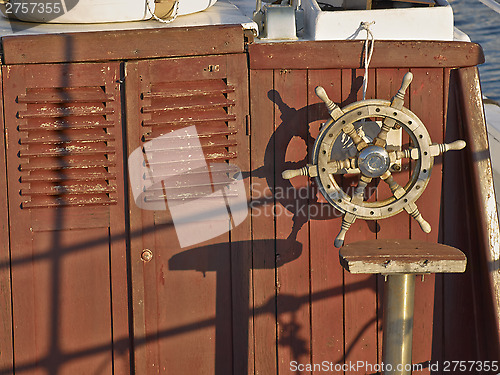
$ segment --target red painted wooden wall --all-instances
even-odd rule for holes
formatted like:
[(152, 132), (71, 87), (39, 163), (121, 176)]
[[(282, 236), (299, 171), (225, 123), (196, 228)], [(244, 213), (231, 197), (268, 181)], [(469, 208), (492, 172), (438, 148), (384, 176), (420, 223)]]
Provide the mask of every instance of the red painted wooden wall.
[[(314, 87), (322, 85), (332, 100), (342, 107), (362, 98), (363, 69), (356, 68), (357, 64), (324, 41), (322, 46), (286, 44), (282, 47), (269, 45), (254, 45), (250, 47), (250, 81), (252, 128), (252, 185), (261, 196), (265, 191), (274, 191), (274, 216), (254, 215), (252, 222), (254, 239), (264, 227), (268, 236), (273, 235), (272, 226), (277, 240), (298, 241), (303, 253), (297, 260), (276, 269), (276, 273), (254, 273), (254, 296), (275, 294), (276, 320), (255, 319), (254, 326), (256, 347), (270, 345), (269, 331), (275, 331), (277, 343), (272, 352), (256, 353), (255, 367), (261, 373), (286, 373), (296, 368), (295, 363), (320, 363), (324, 361), (348, 365), (361, 361), (374, 365), (382, 361), (382, 327), (383, 276), (350, 275), (338, 263), (338, 250), (333, 245), (333, 240), (340, 229), (342, 214), (327, 209), (313, 182), (304, 177), (298, 177), (290, 181), (281, 179), (282, 170), (300, 168), (311, 162), (310, 153), (321, 124), (329, 118), (323, 103), (314, 95)], [(406, 238), (451, 244), (463, 250), (469, 257), (468, 271), (462, 275), (428, 275), (416, 284), (413, 348), (413, 363), (424, 365), (424, 369), (413, 373), (430, 373), (429, 362), (497, 357), (496, 349), (487, 350), (488, 329), (481, 323), (488, 307), (482, 306), (476, 288), (480, 288), (481, 258), (473, 244), (473, 213), (464, 221), (463, 211), (474, 212), (470, 202), (473, 189), (466, 177), (468, 155), (464, 152), (436, 158), (430, 182), (417, 204), (422, 214), (434, 229), (429, 235), (422, 232), (418, 224), (404, 212), (388, 219), (369, 222), (358, 219), (346, 235), (346, 243), (369, 239), (393, 239)], [(434, 143), (450, 142), (464, 137), (464, 121), (460, 117), (460, 100), (465, 100), (453, 68), (436, 64), (424, 52), (412, 62), (398, 61), (405, 68), (390, 68), (392, 54), (387, 51), (386, 55), (370, 65), (367, 99), (377, 98), (390, 100), (399, 88), (403, 75), (410, 70), (414, 76), (404, 104), (424, 122)], [(403, 171), (394, 177), (402, 184), (408, 181), (410, 165), (403, 163)], [(386, 197), (391, 193), (382, 182), (370, 199)], [(345, 188), (358, 182), (344, 177), (343, 184)], [(346, 373), (366, 373), (361, 369), (355, 371), (346, 366)], [(287, 250), (276, 246), (277, 257)], [(266, 301), (255, 298), (255, 308)], [(403, 144), (408, 145), (409, 137), (403, 135)], [(444, 159), (448, 161), (445, 177), (443, 166)]]
[[(2, 90), (5, 137), (0, 138), (0, 175), (2, 219), (0, 229), (0, 318), (0, 374), (156, 374), (293, 374), (293, 362), (346, 364), (361, 361), (374, 365), (381, 362), (383, 277), (353, 275), (342, 270), (332, 241), (340, 229), (341, 215), (325, 202), (312, 182), (303, 177), (284, 182), (281, 171), (306, 165), (317, 131), (328, 115), (313, 89), (320, 84), (341, 107), (361, 99), (360, 42), (310, 42), (251, 45), (244, 51), (245, 35), (239, 26), (106, 34), (98, 36), (72, 35), (70, 54), (64, 54), (68, 41), (60, 36), (22, 36), (3, 40)], [(469, 255), (469, 268), (465, 276), (429, 276), (417, 282), (413, 363), (449, 359), (491, 359), (488, 347), (490, 324), (483, 319), (481, 256), (474, 252), (473, 213), (468, 197), (473, 190), (467, 180), (468, 154), (456, 153), (436, 160), (430, 183), (417, 205), (434, 230), (427, 236), (405, 213), (377, 222), (356, 221), (348, 233), (346, 242), (379, 238), (411, 238), (457, 245)], [(201, 244), (180, 248), (169, 210), (143, 211), (133, 201), (127, 174), (130, 154), (153, 138), (193, 124), (204, 137), (202, 146), (206, 159), (237, 165), (242, 172), (251, 214), (233, 230)], [(368, 98), (391, 99), (408, 69), (415, 75), (405, 103), (425, 124), (434, 142), (451, 141), (463, 136), (459, 105), (463, 97), (453, 68), (476, 65), (481, 59), (480, 49), (472, 44), (377, 42), (370, 72)], [(386, 186), (379, 186), (369, 199), (388, 194)], [(396, 179), (409, 178), (408, 164)], [(161, 36), (172, 36), (170, 44), (162, 43)], [(346, 189), (354, 182), (346, 178), (342, 181)], [(148, 249), (152, 260), (141, 256)]]
[[(268, 295), (276, 289), (276, 320), (260, 319), (255, 321), (256, 345), (267, 345), (258, 341), (269, 336), (269, 330), (275, 331), (278, 338), (276, 349), (277, 361), (262, 361), (256, 357), (256, 368), (263, 373), (288, 372), (292, 361), (303, 363), (330, 361), (336, 363), (364, 361), (373, 365), (381, 361), (382, 295), (383, 278), (369, 275), (352, 275), (342, 269), (338, 261), (338, 250), (333, 245), (333, 240), (340, 229), (341, 214), (328, 206), (305, 177), (296, 178), (289, 183), (281, 178), (281, 171), (304, 166), (310, 160), (309, 153), (320, 125), (329, 118), (323, 104), (314, 94), (314, 88), (319, 85), (325, 87), (331, 99), (342, 106), (361, 99), (363, 71), (358, 69), (280, 69), (277, 61), (277, 69), (251, 70), (252, 118), (252, 172), (259, 171), (252, 178), (252, 187), (261, 195), (268, 189), (275, 192), (275, 216), (254, 214), (252, 219), (254, 236), (261, 236), (260, 226), (266, 226), (268, 234), (285, 241), (283, 247), (276, 246), (276, 256), (288, 251), (287, 241), (297, 241), (303, 249), (298, 259), (273, 271), (254, 273), (254, 295)], [(441, 215), (441, 164), (438, 160), (434, 168), (431, 181), (418, 203), (421, 212), (435, 230), (427, 236), (405, 213), (377, 222), (356, 221), (347, 234), (346, 242), (380, 238), (416, 238), (434, 242), (438, 240)], [(445, 97), (443, 87), (448, 84), (449, 71), (442, 69), (411, 69), (415, 76), (407, 100), (409, 108), (417, 114), (426, 125), (434, 142), (443, 142)], [(434, 305), (435, 284), (433, 276), (427, 276), (425, 282), (417, 283), (415, 314), (414, 362), (423, 362), (431, 359), (433, 322), (434, 311), (441, 308), (439, 301)], [(377, 98), (389, 100), (399, 89), (402, 77), (407, 70), (393, 69), (373, 69), (366, 99)], [(275, 168), (267, 167), (267, 174), (263, 177), (259, 170), (273, 160)], [(408, 179), (408, 166), (401, 174), (401, 180)], [(269, 300), (255, 300), (255, 308)]]

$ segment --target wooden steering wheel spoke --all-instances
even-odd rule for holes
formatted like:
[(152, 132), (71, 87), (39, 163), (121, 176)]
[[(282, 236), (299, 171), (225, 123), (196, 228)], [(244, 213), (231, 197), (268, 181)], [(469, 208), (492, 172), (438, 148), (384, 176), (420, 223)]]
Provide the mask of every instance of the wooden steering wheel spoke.
[(348, 136), (352, 139), (358, 151), (361, 151), (369, 145), (364, 141), (364, 140), (358, 133), (352, 123), (348, 123), (342, 127), (342, 131)]
[(395, 181), (390, 171), (388, 171), (383, 175), (382, 174), (381, 179), (388, 184), (391, 191), (396, 199), (400, 199), (401, 198), (406, 194), (406, 190), (400, 185)]
[(362, 204), (364, 200), (364, 193), (367, 186), (372, 180), (372, 178), (370, 177), (365, 176), (361, 174), (360, 179), (352, 197), (351, 202), (351, 203), (356, 204)]
[(345, 169), (356, 169), (357, 167), (357, 158), (355, 157), (353, 158), (349, 158), (342, 160), (333, 160), (327, 163), (324, 173), (325, 172), (332, 174), (341, 174), (340, 172)]
[(377, 136), (374, 138), (373, 143), (375, 146), (386, 147), (387, 137), (390, 130), (395, 128), (397, 123), (396, 122), (396, 121), (390, 118), (387, 118), (383, 121), (381, 129)]
[(414, 202), (409, 202), (404, 208), (407, 213), (417, 221), (417, 222), (420, 226), (423, 232), (428, 233), (430, 233), (432, 228), (430, 224), (423, 218), (417, 206)]
[(403, 159), (407, 159), (418, 160), (419, 158), (419, 149), (417, 148), (409, 148), (409, 149), (394, 151), (390, 151), (389, 153), (391, 160), (391, 162), (395, 162)]
[(393, 98), (391, 102), (391, 107), (399, 109), (403, 108), (405, 96), (407, 90), (413, 79), (413, 73), (409, 72), (404, 75), (401, 86), (397, 93)]
[(315, 177), (319, 174), (318, 173), (317, 165), (309, 164), (301, 168), (294, 170), (286, 170), (282, 172), (282, 178), (287, 180), (295, 177), (302, 176)]
[(329, 98), (324, 88), (320, 86), (316, 86), (315, 91), (316, 95), (324, 102), (329, 113), (332, 119), (335, 121), (343, 115), (344, 113), (340, 107), (331, 100)]

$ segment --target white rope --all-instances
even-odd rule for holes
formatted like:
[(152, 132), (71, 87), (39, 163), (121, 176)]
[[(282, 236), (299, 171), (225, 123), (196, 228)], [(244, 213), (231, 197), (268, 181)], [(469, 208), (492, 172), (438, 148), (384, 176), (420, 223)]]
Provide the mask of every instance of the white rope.
[(372, 58), (374, 47), (374, 37), (369, 27), (376, 23), (373, 21), (371, 22), (362, 22), (360, 26), (362, 29), (366, 30), (367, 34), (364, 47), (364, 64), (365, 72), (363, 80), (363, 100), (366, 100), (366, 94), (368, 82), (368, 71), (370, 63)]
[(162, 19), (157, 16), (151, 9), (149, 4), (149, 0), (146, 0), (146, 3), (148, 10), (151, 14), (153, 19), (162, 23), (168, 24), (172, 22), (177, 18), (178, 14), (179, 2), (181, 0), (176, 0), (175, 4), (174, 5), (174, 9), (172, 15), (169, 19)]

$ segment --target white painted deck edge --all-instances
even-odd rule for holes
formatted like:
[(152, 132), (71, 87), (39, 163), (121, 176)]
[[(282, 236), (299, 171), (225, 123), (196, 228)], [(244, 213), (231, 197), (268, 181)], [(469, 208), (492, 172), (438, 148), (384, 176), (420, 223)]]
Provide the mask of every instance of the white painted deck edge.
[(486, 103), (484, 105), (487, 127), (489, 141), (490, 155), (493, 172), (495, 193), (497, 205), (497, 209), (500, 213), (500, 106), (492, 103)]

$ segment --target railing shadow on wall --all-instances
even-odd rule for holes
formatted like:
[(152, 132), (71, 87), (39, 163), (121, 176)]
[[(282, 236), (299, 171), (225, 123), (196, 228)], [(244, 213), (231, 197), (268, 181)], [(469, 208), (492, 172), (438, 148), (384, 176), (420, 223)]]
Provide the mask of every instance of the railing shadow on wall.
[[(52, 290), (50, 325), (50, 343), (48, 353), (33, 363), (16, 363), (16, 373), (22, 373), (38, 367), (44, 369), (52, 375), (60, 373), (61, 366), (84, 357), (107, 351), (112, 347), (121, 349), (124, 354), (130, 349), (131, 337), (124, 337), (116, 341), (69, 353), (61, 351), (59, 326), (60, 320), (60, 312), (58, 308), (62, 302), (60, 296), (62, 261), (66, 255), (85, 250), (104, 243), (111, 243), (154, 232), (158, 227), (143, 228), (136, 233), (123, 233), (119, 235), (97, 239), (70, 246), (63, 246), (58, 231), (53, 231), (50, 251), (25, 258), (13, 257), (9, 263), (0, 264), (2, 268), (23, 267), (30, 263), (48, 261), (51, 265), (51, 278), (50, 283)], [(267, 302), (246, 311), (247, 321), (258, 315), (267, 315), (278, 323), (282, 314), (293, 314), (302, 306), (344, 294), (344, 285), (305, 295), (279, 294), (284, 309), (277, 313), (275, 301), (276, 296), (271, 297)], [(297, 232), (308, 222), (309, 217), (293, 210), (294, 222), (291, 232), (287, 239), (252, 240), (249, 245), (274, 252), (278, 243), (281, 249), (287, 249), (287, 253), (281, 252), (274, 264), (267, 265), (254, 263), (252, 269), (278, 268), (297, 259), (302, 253), (302, 244), (296, 241)], [(169, 261), (169, 271), (182, 271), (218, 272), (218, 264), (209, 260), (219, 258), (216, 253), (222, 244), (214, 244), (184, 251), (173, 256)], [(299, 132), (292, 126), (287, 126), (288, 122), (303, 126), (308, 125), (290, 121), (301, 113), (319, 113), (318, 118), (309, 119), (310, 122), (327, 118), (322, 104), (315, 104), (296, 110), (283, 102), (278, 92), (270, 91), (269, 98), (280, 108), (282, 124), (276, 129), (269, 141), (269, 145), (274, 145), (277, 136), (283, 141), (283, 134), (277, 134), (285, 131), (290, 140)], [(219, 319), (216, 316), (162, 331), (152, 336), (133, 337), (134, 348), (152, 341), (167, 338), (212, 326), (220, 324)], [(295, 358), (310, 351), (305, 342), (293, 334), (298, 330), (293, 326), (301, 323), (292, 317), (292, 321), (283, 326), (284, 334), (276, 345), (292, 347)], [(265, 156), (265, 162), (275, 166), (276, 171), (302, 167), (308, 160), (290, 163), (285, 161), (285, 155), (275, 155), (274, 148), (268, 147)], [(265, 177), (270, 186), (285, 188), (293, 187), (290, 183), (278, 177), (261, 174), (262, 170), (249, 171), (246, 176)], [(236, 270), (246, 282), (247, 306), (250, 302), (250, 284), (249, 275), (251, 269)], [(348, 286), (350, 292), (362, 289), (372, 288), (373, 282), (363, 281)], [(263, 198), (257, 205), (272, 204), (280, 204), (287, 207), (287, 201)], [(64, 220), (64, 210), (58, 210), (59, 214), (55, 219), (54, 227), (58, 228)], [(350, 347), (345, 348), (344, 357), (335, 360), (341, 364), (361, 335), (361, 331)], [(238, 328), (240, 332), (233, 332), (233, 336), (248, 337), (248, 326)], [(341, 215), (329, 213), (314, 219), (328, 220)], [(315, 193), (308, 203), (331, 206), (326, 203), (317, 202)], [(0, 374), (11, 374), (13, 369), (0, 369)], [(60, 177), (64, 178), (65, 165), (61, 164)], [(243, 243), (234, 242), (229, 245), (245, 247)], [(98, 368), (104, 370), (108, 364), (104, 363)], [(70, 72), (63, 72), (62, 77), (68, 77)], [(303, 140), (307, 146), (311, 140), (307, 138)], [(70, 82), (65, 82), (62, 86), (70, 87)], [(222, 284), (217, 279), (217, 289)], [(217, 309), (223, 307), (217, 303)], [(67, 95), (67, 91), (60, 94)], [(69, 96), (66, 101), (71, 102)], [(322, 209), (318, 212), (326, 212)]]
[[(0, 264), (0, 268), (9, 268), (22, 267), (39, 262), (47, 262), (51, 268), (49, 285), (52, 291), (50, 305), (49, 349), (46, 354), (31, 363), (19, 363), (14, 361), (16, 373), (28, 372), (37, 369), (41, 369), (52, 375), (58, 375), (68, 363), (103, 352), (108, 352), (113, 347), (116, 353), (126, 355), (131, 346), (132, 339), (127, 336), (111, 342), (81, 350), (66, 352), (61, 349), (60, 314), (59, 306), (64, 302), (60, 300), (61, 277), (64, 258), (77, 252), (85, 251), (99, 245), (122, 241), (154, 232), (158, 227), (143, 228), (136, 233), (125, 233), (91, 240), (69, 246), (64, 245), (57, 230), (53, 230), (49, 251), (37, 253), (30, 257), (20, 258), (13, 255), (10, 261)], [(338, 286), (315, 293), (302, 295), (280, 294), (279, 297), (286, 308), (276, 311), (275, 296), (271, 297), (267, 302), (246, 311), (246, 321), (260, 315), (267, 315), (278, 323), (282, 314), (294, 314), (301, 306), (344, 294), (344, 286)], [(308, 221), (308, 217), (294, 212), (294, 228), (287, 239), (274, 239), (249, 241), (251, 245), (263, 249), (270, 249), (274, 254), (277, 244), (287, 252), (281, 251), (274, 264), (253, 264), (253, 269), (278, 268), (298, 258), (302, 253), (302, 244), (295, 240), (297, 232)], [(210, 259), (217, 259), (215, 252), (219, 251), (221, 243), (216, 245), (203, 246), (176, 254), (169, 261), (169, 269), (173, 271), (181, 271), (218, 272), (217, 262), (211, 262)], [(143, 337), (133, 337), (133, 347), (143, 346), (152, 341), (176, 336), (188, 332), (213, 326), (217, 327), (220, 320), (216, 316), (162, 331), (154, 335)], [(283, 325), (284, 333), (277, 346), (291, 346), (295, 357), (311, 351), (301, 338), (295, 336), (297, 321), (293, 319), (288, 325)], [(249, 275), (251, 269), (242, 269), (237, 271), (246, 281), (247, 306), (250, 302), (250, 284)], [(61, 227), (65, 219), (64, 209), (60, 209), (55, 217), (54, 228)], [(350, 292), (371, 287), (372, 283), (360, 282), (349, 286)], [(248, 337), (248, 324), (244, 327), (239, 327), (239, 332), (233, 332), (233, 336)], [(286, 202), (263, 198), (256, 205), (273, 204), (282, 204)], [(60, 178), (64, 179), (66, 166), (61, 158)], [(266, 152), (266, 162), (276, 162), (275, 155)], [(289, 163), (279, 161), (275, 168), (290, 168)], [(96, 375), (111, 365), (103, 362), (98, 368)], [(14, 369), (2, 368), (0, 374), (11, 374)], [(293, 116), (295, 110), (289, 107), (288, 115)], [(71, 87), (70, 82), (63, 82), (62, 87)], [(62, 77), (70, 77), (69, 71), (63, 72)], [(249, 172), (250, 175), (259, 175), (259, 170)], [(64, 102), (71, 102), (71, 97), (64, 97)], [(331, 219), (332, 215), (328, 214), (321, 219)], [(246, 245), (235, 241), (232, 246)], [(277, 104), (283, 107), (287, 105), (278, 100)], [(343, 363), (344, 358), (337, 358), (337, 363)], [(311, 109), (305, 107), (298, 111), (307, 111)], [(66, 91), (61, 91), (61, 95), (68, 95)], [(293, 137), (293, 129), (287, 129)], [(275, 134), (269, 143), (275, 142)], [(217, 280), (217, 289), (222, 285)], [(62, 69), (68, 69), (68, 65), (63, 65)], [(217, 309), (224, 307), (217, 303)], [(61, 143), (65, 136), (61, 133)], [(272, 93), (278, 99), (278, 93)], [(284, 186), (284, 181), (277, 181)], [(346, 353), (353, 349), (348, 347)], [(174, 223), (166, 223), (168, 227)], [(287, 121), (285, 115), (282, 121)], [(61, 197), (64, 202), (64, 193)]]
[[(61, 351), (59, 343), (60, 337), (58, 327), (60, 317), (57, 308), (60, 304), (59, 295), (61, 264), (63, 258), (75, 252), (79, 252), (100, 244), (119, 241), (153, 232), (159, 228), (151, 227), (142, 229), (136, 233), (123, 233), (119, 235), (84, 242), (67, 247), (62, 246), (57, 231), (53, 231), (51, 251), (24, 258), (13, 257), (10, 262), (0, 263), (1, 268), (22, 267), (35, 262), (50, 261), (52, 269), (52, 299), (50, 303), (52, 307), (50, 335), (51, 340), (49, 352), (35, 363), (16, 363), (16, 373), (23, 373), (39, 367), (54, 375), (59, 374), (61, 366), (73, 361), (102, 352), (109, 351), (110, 347), (123, 348), (123, 354), (130, 348), (130, 337), (124, 337), (112, 343), (107, 343), (84, 350), (67, 353)], [(216, 253), (220, 250), (221, 243), (190, 249), (175, 255), (169, 260), (169, 271), (218, 272), (218, 263), (210, 260), (219, 258)], [(249, 241), (251, 246), (256, 246), (260, 249), (270, 249), (274, 252), (278, 242), (282, 242), (280, 249), (288, 249), (287, 253), (281, 253), (275, 264), (267, 265), (253, 264), (253, 269), (280, 267), (297, 259), (302, 253), (302, 244), (296, 241), (296, 232), (308, 221), (308, 217), (298, 216), (294, 221), (294, 228), (287, 239), (274, 239)], [(293, 314), (302, 306), (344, 294), (344, 286), (338, 286), (315, 293), (303, 295), (280, 294), (279, 297), (288, 309), (280, 311), (281, 314)], [(155, 335), (143, 337), (135, 337), (133, 341), (136, 348), (155, 340), (173, 337), (192, 331), (215, 326), (217, 332), (218, 317), (209, 318), (162, 331)], [(249, 320), (256, 316), (265, 315), (279, 323), (280, 317), (276, 310), (276, 305), (272, 296), (266, 303), (248, 310), (245, 320)], [(293, 354), (297, 356), (309, 351), (308, 347), (301, 344), (301, 338), (294, 336), (295, 328), (285, 326), (283, 338), (276, 345), (293, 347), (300, 351)], [(265, 161), (276, 163), (276, 169), (290, 169), (302, 167), (308, 161), (292, 162), (285, 162), (282, 154), (278, 159), (274, 153), (266, 152)], [(283, 122), (296, 115), (297, 110), (286, 106), (281, 100), (277, 91), (269, 94), (286, 115), (282, 117)], [(244, 174), (248, 176), (257, 176), (267, 178), (270, 185), (287, 187), (290, 182), (262, 174), (260, 169)], [(248, 299), (250, 303), (250, 285), (249, 274), (252, 269), (240, 269), (236, 273), (246, 280)], [(348, 286), (350, 292), (373, 287), (368, 280)], [(257, 201), (258, 205), (287, 203), (270, 197)], [(233, 332), (233, 336), (248, 338), (248, 326), (238, 328), (239, 332)], [(294, 130), (281, 125), (276, 131), (286, 131), (290, 138), (294, 136)], [(59, 210), (60, 214), (56, 219), (55, 228), (64, 220), (63, 210)], [(0, 374), (12, 374), (12, 369), (2, 368)], [(231, 243), (230, 245), (245, 247), (245, 241)], [(353, 344), (345, 349), (344, 357), (351, 351), (356, 339)], [(333, 219), (329, 214), (318, 218), (322, 220)], [(298, 111), (311, 111), (310, 106), (299, 109)], [(61, 177), (64, 177), (64, 165), (61, 165)], [(336, 363), (343, 363), (343, 358), (337, 358)], [(101, 368), (105, 368), (109, 364), (103, 363)], [(274, 142), (275, 133), (269, 144)], [(292, 324), (300, 324), (292, 319)], [(361, 330), (357, 338), (363, 334)], [(310, 139), (305, 139), (306, 145)], [(317, 120), (325, 118), (319, 116)], [(219, 280), (216, 288), (220, 286)], [(374, 323), (375, 319), (368, 324)]]
[[(285, 101), (279, 90), (273, 89), (267, 92), (267, 97), (274, 105), (275, 110), (273, 131), (265, 149), (264, 166), (252, 171), (250, 176), (265, 179), (269, 188), (273, 189), (274, 205), (284, 207), (292, 217), (293, 224), (287, 239), (296, 239), (300, 230), (312, 221), (340, 221), (343, 214), (332, 206), (322, 197), (315, 180), (311, 178), (306, 185), (300, 185), (297, 198), (294, 181), (282, 179), (281, 173), (285, 170), (301, 168), (312, 162), (311, 158), (314, 141), (323, 125), (330, 117), (323, 102), (311, 103), (301, 107), (294, 108)], [(377, 293), (375, 282), (370, 278), (347, 285), (343, 284), (315, 293), (310, 290), (308, 302), (303, 300), (304, 296), (276, 292), (281, 313), (291, 314), (290, 318), (280, 322), (280, 316), (275, 316), (279, 329), (277, 347), (290, 347), (290, 357), (299, 363), (306, 358), (313, 364), (312, 336), (306, 339), (297, 336), (302, 324), (297, 315), (302, 305), (309, 304), (311, 309), (314, 302), (355, 292), (364, 289), (371, 289), (378, 298), (382, 297)], [(373, 318), (366, 322), (354, 336), (351, 343), (344, 343), (342, 356), (331, 361), (337, 364), (343, 364), (353, 350), (363, 339), (364, 333), (377, 323), (377, 317), (381, 315), (382, 300), (380, 300)], [(363, 78), (353, 73), (350, 92), (343, 102), (338, 104), (342, 107), (356, 101), (358, 91), (362, 88)], [(347, 186), (357, 180), (357, 176), (345, 176), (341, 178), (343, 186)], [(373, 233), (379, 231), (376, 221), (366, 221), (367, 229)], [(377, 186), (377, 181), (373, 181), (366, 193), (366, 199), (373, 195)], [(294, 150), (292, 159), (287, 157), (288, 150), (300, 147), (300, 152)], [(274, 168), (274, 174), (270, 174), (267, 168), (271, 164)], [(332, 336), (343, 336), (344, 332), (332, 332)], [(344, 272), (339, 268), (330, 272)], [(320, 250), (329, 252), (333, 249), (329, 248)], [(333, 245), (334, 233), (331, 233), (331, 240)], [(308, 249), (315, 252), (320, 249)], [(310, 268), (308, 277), (312, 277)], [(331, 256), (336, 257), (335, 250)], [(299, 156), (301, 153), (303, 157), (301, 161)]]
[[(130, 337), (124, 337), (112, 343), (107, 343), (84, 350), (63, 353), (59, 345), (60, 336), (58, 329), (59, 318), (58, 309), (60, 302), (56, 294), (51, 302), (51, 316), (52, 322), (50, 338), (52, 344), (48, 353), (33, 363), (15, 363), (15, 373), (27, 372), (37, 368), (44, 369), (51, 374), (58, 374), (61, 367), (85, 357), (93, 355), (110, 350), (110, 346), (123, 349), (123, 355), (128, 350), (130, 343)], [(200, 272), (217, 272), (218, 266), (216, 261), (211, 262), (210, 259), (217, 259), (217, 254), (222, 244), (214, 244), (184, 251), (173, 256), (169, 261), (169, 269), (173, 271), (185, 271), (192, 270)], [(61, 271), (60, 266), (61, 260), (68, 255), (102, 243), (108, 243), (109, 238), (102, 238), (69, 247), (54, 248), (55, 252), (47, 252), (39, 255), (34, 259), (13, 259), (12, 264), (0, 264), (0, 267), (21, 267), (33, 262), (51, 261), (54, 272), (53, 279), (57, 282), (53, 285), (54, 295), (58, 292), (57, 280)], [(177, 336), (189, 332), (215, 326), (217, 332), (217, 325), (221, 323), (216, 316), (162, 331), (154, 335), (134, 338), (134, 347), (142, 346), (153, 341)], [(281, 294), (279, 298), (286, 301), (287, 309), (280, 312), (282, 314), (293, 313), (304, 305), (334, 297), (343, 293), (343, 287), (339, 286), (311, 294), (303, 295), (285, 295)], [(275, 265), (263, 266), (270, 268), (279, 267), (298, 258), (302, 253), (302, 245), (296, 240), (281, 240), (290, 251), (280, 255)], [(246, 322), (258, 315), (268, 315), (270, 319), (275, 319), (279, 322), (280, 317), (277, 313), (274, 301), (275, 297), (271, 297), (267, 302), (247, 311)], [(297, 342), (301, 339), (291, 335), (285, 337), (279, 342), (280, 346), (292, 345), (297, 348)], [(268, 248), (274, 251), (275, 239), (257, 241), (260, 248)], [(367, 280), (348, 287), (350, 291), (365, 289), (371, 285)], [(248, 326), (239, 328), (237, 332), (233, 332), (234, 337), (244, 338), (248, 336)], [(249, 281), (249, 274), (252, 269), (238, 270), (242, 277)], [(1, 375), (12, 374), (12, 369), (3, 367), (0, 371)], [(111, 242), (123, 240), (127, 234), (122, 234), (111, 239)], [(248, 300), (250, 301), (250, 284), (247, 283)], [(343, 363), (343, 358), (337, 358), (336, 363)], [(109, 364), (105, 363), (100, 368), (104, 369)], [(217, 289), (221, 286), (217, 279)], [(218, 306), (218, 308), (227, 308), (227, 306)], [(232, 243), (236, 246), (245, 244)], [(144, 230), (136, 234), (144, 234)], [(58, 243), (56, 238), (52, 244)], [(286, 333), (294, 330), (285, 330)], [(309, 351), (309, 347), (303, 349)], [(346, 347), (347, 352), (351, 349)]]

